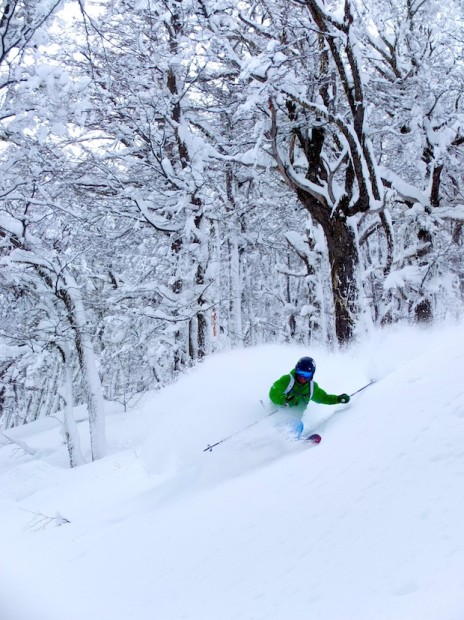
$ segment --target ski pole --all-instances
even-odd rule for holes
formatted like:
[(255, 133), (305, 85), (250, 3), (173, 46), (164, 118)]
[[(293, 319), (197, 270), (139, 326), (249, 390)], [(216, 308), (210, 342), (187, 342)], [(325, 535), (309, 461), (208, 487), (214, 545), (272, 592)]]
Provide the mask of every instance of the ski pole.
[(206, 448), (202, 452), (210, 451), (211, 453), (213, 448), (228, 440), (236, 435), (241, 433), (261, 422), (265, 419), (271, 416), (277, 412), (280, 408), (277, 408), (264, 417), (237, 431), (223, 438), (217, 442), (213, 444), (208, 444)]
[(357, 390), (351, 394), (350, 393), (350, 397), (354, 396), (356, 394), (365, 389), (371, 385), (376, 381), (372, 380), (370, 382)]

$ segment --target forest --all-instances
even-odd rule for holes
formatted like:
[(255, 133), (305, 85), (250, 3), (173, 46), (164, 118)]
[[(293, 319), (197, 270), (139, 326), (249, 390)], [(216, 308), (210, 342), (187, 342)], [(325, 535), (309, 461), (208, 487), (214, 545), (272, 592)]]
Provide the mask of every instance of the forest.
[(71, 466), (78, 465), (73, 405), (86, 403), (93, 460), (105, 451), (105, 399), (128, 406), (138, 394), (165, 386), (215, 351), (273, 343), (346, 347), (371, 329), (399, 323), (428, 324), (461, 319), (464, 293), (464, 175), (464, 6), (457, 0), (130, 0), (0, 0), (0, 431), (62, 411)]

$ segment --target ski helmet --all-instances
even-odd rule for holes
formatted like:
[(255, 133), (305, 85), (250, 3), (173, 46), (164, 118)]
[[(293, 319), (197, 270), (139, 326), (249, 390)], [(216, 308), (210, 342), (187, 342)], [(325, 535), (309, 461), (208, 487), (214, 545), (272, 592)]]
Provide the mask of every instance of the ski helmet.
[(295, 367), (295, 372), (296, 374), (306, 378), (312, 378), (315, 372), (316, 368), (315, 362), (314, 362), (313, 358), (309, 357), (302, 357), (297, 363)]

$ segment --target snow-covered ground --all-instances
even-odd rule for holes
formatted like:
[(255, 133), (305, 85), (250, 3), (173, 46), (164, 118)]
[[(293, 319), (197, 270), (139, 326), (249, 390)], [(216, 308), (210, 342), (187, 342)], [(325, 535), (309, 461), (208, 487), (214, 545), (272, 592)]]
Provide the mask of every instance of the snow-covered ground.
[[(0, 435), (0, 620), (429, 620), (463, 620), (464, 608), (464, 331), (461, 325), (428, 330), (399, 328), (374, 333), (369, 340), (340, 353), (281, 346), (267, 346), (215, 355), (169, 388), (143, 396), (127, 413), (118, 405), (108, 404), (108, 457), (70, 471), (58, 419), (47, 418)], [(352, 392), (375, 378), (376, 383), (354, 397), (348, 406), (310, 405), (304, 417), (307, 432), (317, 427), (324, 439), (318, 447), (309, 447), (288, 435), (292, 417), (286, 410), (273, 415), (267, 396), (270, 383), (289, 370), (301, 355), (312, 355), (317, 363), (316, 381), (330, 393)], [(262, 421), (206, 453), (203, 448), (262, 418)], [(84, 447), (87, 434), (84, 408), (75, 409)]]

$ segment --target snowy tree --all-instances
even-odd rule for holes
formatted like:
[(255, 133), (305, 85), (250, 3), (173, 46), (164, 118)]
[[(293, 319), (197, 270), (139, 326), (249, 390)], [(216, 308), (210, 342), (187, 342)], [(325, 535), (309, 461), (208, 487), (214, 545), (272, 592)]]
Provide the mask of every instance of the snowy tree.
[[(45, 62), (41, 46), (52, 45), (43, 26), (60, 3), (47, 1), (33, 3), (14, 2), (4, 3), (1, 23), (3, 54), (0, 60), (3, 80), (2, 121), (3, 148), (0, 155), (1, 176), (0, 231), (2, 261), (0, 275), (4, 288), (0, 309), (5, 319), (1, 335), (10, 345), (6, 347), (7, 357), (2, 375), (5, 386), (4, 402), (8, 404), (13, 400), (22, 413), (21, 422), (31, 421), (41, 414), (55, 412), (59, 405), (60, 384), (64, 382), (63, 351), (71, 342), (79, 365), (89, 408), (90, 433), (93, 459), (103, 455), (105, 442), (102, 392), (88, 331), (88, 323), (79, 285), (73, 275), (79, 254), (72, 220), (77, 217), (68, 176), (70, 162), (65, 150), (70, 144), (67, 125), (69, 114), (65, 102), (73, 96), (73, 87), (80, 91), (80, 85), (71, 83), (66, 73), (56, 65)], [(66, 430), (68, 446), (74, 445), (73, 465), (79, 461), (76, 438), (67, 415)], [(4, 424), (18, 423), (8, 412)], [(65, 367), (72, 365), (71, 354), (66, 354)], [(68, 389), (67, 410), (73, 405)]]
[[(456, 269), (462, 249), (459, 244), (461, 220), (457, 190), (461, 182), (459, 171), (462, 167), (462, 107), (460, 94), (462, 43), (459, 30), (462, 25), (462, 8), (452, 2), (445, 10), (434, 2), (406, 2), (364, 6), (364, 34), (365, 54), (370, 57), (372, 73), (369, 83), (370, 97), (377, 107), (371, 121), (382, 183), (390, 190), (386, 227), (381, 241), (376, 233), (376, 222), (365, 218), (362, 239), (368, 242), (367, 255), (381, 251), (381, 268), (377, 275), (377, 293), (375, 281), (375, 260), (369, 265), (372, 290), (379, 319), (390, 321), (406, 317), (421, 321), (445, 316), (456, 297), (460, 299), (459, 284), (462, 279), (462, 270)], [(381, 290), (386, 275), (385, 294)], [(383, 309), (378, 303), (383, 297)]]
[[(374, 299), (375, 320), (383, 320), (388, 313), (383, 287), (383, 279), (397, 267), (400, 254), (396, 245), (395, 226), (399, 212), (401, 218), (416, 201), (426, 210), (438, 204), (443, 170), (442, 153), (446, 142), (453, 149), (461, 143), (457, 113), (450, 115), (445, 125), (439, 120), (431, 122), (431, 115), (436, 117), (443, 92), (429, 96), (419, 120), (422, 146), (417, 148), (418, 131), (409, 131), (410, 122), (417, 123), (417, 104), (430, 85), (430, 76), (434, 74), (438, 84), (443, 53), (452, 38), (443, 32), (443, 23), (433, 29), (427, 26), (431, 19), (441, 19), (434, 2), (411, 2), (377, 5), (371, 9), (351, 2), (322, 4), (309, 0), (276, 6), (271, 2), (226, 9), (221, 4), (222, 31), (213, 2), (210, 7), (210, 26), (224, 41), (224, 50), (237, 70), (245, 91), (245, 109), (260, 111), (268, 121), (256, 141), (265, 160), (272, 156), (278, 171), (324, 233), (330, 265), (337, 338), (342, 343), (352, 338), (358, 318), (363, 310), (365, 295)], [(415, 266), (408, 273), (417, 275), (406, 296), (410, 304), (395, 317), (425, 317), (431, 314), (426, 292), (427, 280), (436, 300), (441, 292), (429, 278), (437, 270), (429, 268), (432, 262), (437, 266), (436, 254), (425, 262), (425, 247), (435, 235), (433, 222), (426, 214), (421, 224), (416, 219), (417, 251), (408, 253)], [(373, 242), (382, 248), (379, 269), (371, 291), (365, 291), (360, 269), (367, 259), (367, 268), (373, 274), (369, 261)], [(449, 85), (445, 92), (457, 92), (459, 64), (450, 58)], [(423, 175), (409, 175), (411, 156), (425, 167)], [(396, 132), (392, 118), (399, 124), (399, 141), (391, 138)], [(460, 44), (453, 44), (455, 59), (461, 52)], [(366, 250), (359, 247), (360, 241), (371, 246)], [(397, 89), (398, 97), (390, 97)]]
[(98, 146), (92, 153), (92, 165), (101, 174), (90, 177), (87, 189), (106, 186), (108, 195), (112, 194), (114, 214), (144, 231), (142, 237), (152, 234), (167, 259), (156, 264), (152, 277), (154, 312), (146, 316), (147, 320), (164, 321), (169, 331), (175, 334), (177, 350), (174, 355), (174, 369), (202, 357), (211, 350), (211, 327), (208, 272), (210, 223), (207, 215), (208, 197), (204, 192), (204, 142), (193, 132), (189, 117), (192, 106), (188, 93), (201, 69), (188, 42), (192, 27), (181, 3), (134, 8), (124, 1), (108, 3), (100, 18), (83, 13), (89, 48), (82, 50), (80, 71), (83, 67), (93, 79), (92, 111), (86, 124), (87, 131), (93, 129)]
[(128, 405), (135, 394), (166, 384), (185, 368), (224, 347), (253, 345), (263, 342), (346, 343), (373, 322), (428, 321), (458, 314), (464, 289), (462, 222), (463, 218), (462, 9), (455, 1), (441, 7), (433, 0), (261, 1), (255, 4), (210, 0), (130, 3), (126, 0), (109, 0), (96, 6), (79, 0), (75, 24), (56, 22), (50, 32), (37, 28), (58, 6), (58, 2), (8, 3), (3, 10), (2, 105), (0, 194), (2, 358), (0, 362), (0, 402), (5, 410), (2, 424), (12, 425), (63, 409), (71, 463), (82, 460), (70, 412), (71, 403), (89, 402), (93, 458), (104, 453), (103, 395)]
[[(71, 342), (78, 362), (88, 404), (90, 433), (93, 459), (103, 455), (105, 443), (103, 395), (96, 365), (93, 346), (89, 331), (90, 326), (84, 304), (80, 286), (72, 272), (79, 267), (79, 258), (74, 255), (74, 248), (66, 247), (67, 221), (58, 219), (55, 209), (44, 209), (41, 199), (34, 205), (33, 196), (26, 202), (27, 183), (20, 193), (9, 196), (4, 206), (10, 213), (0, 218), (0, 228), (4, 241), (1, 275), (6, 289), (9, 293), (6, 302), (15, 300), (13, 307), (7, 310), (15, 310), (24, 321), (24, 334), (16, 336), (22, 346), (29, 342), (38, 355), (35, 363), (40, 362), (45, 373), (50, 366), (54, 369), (41, 393), (48, 399), (57, 393), (60, 381), (69, 384), (69, 376), (64, 377), (62, 368), (57, 366), (57, 352), (61, 357), (66, 370), (72, 364), (68, 350)], [(56, 409), (56, 405), (39, 403), (48, 414)], [(11, 335), (5, 330), (2, 335), (10, 340)], [(26, 372), (31, 373), (33, 365), (27, 367)], [(68, 408), (70, 396), (66, 399)], [(68, 386), (66, 393), (71, 393)]]

